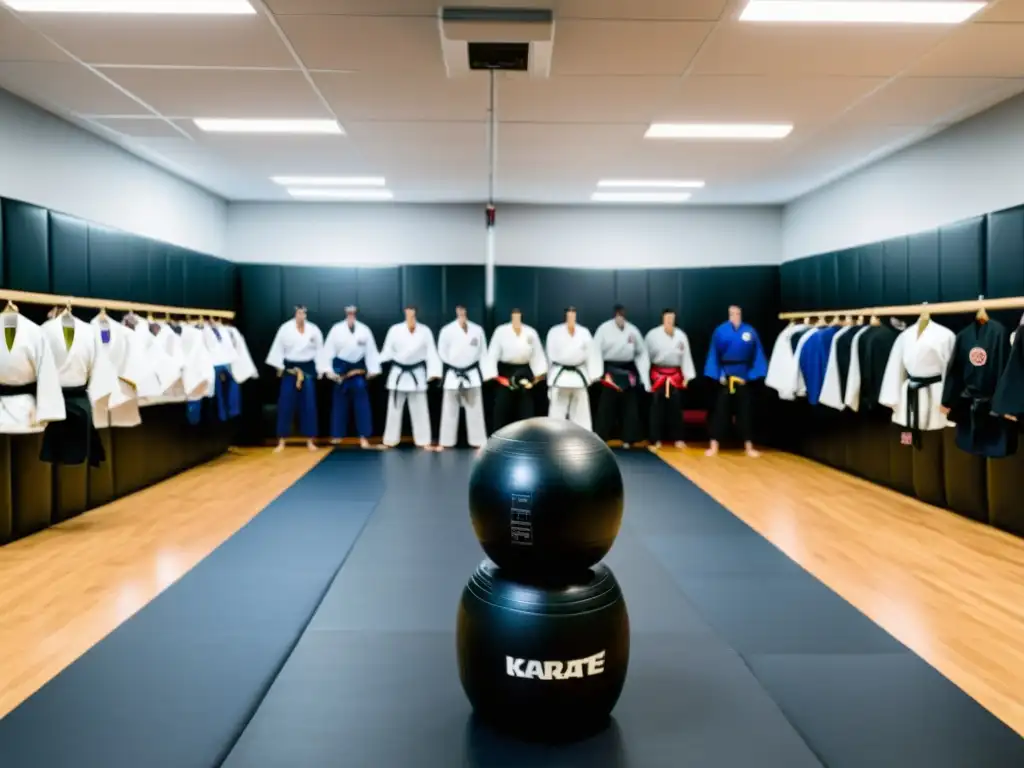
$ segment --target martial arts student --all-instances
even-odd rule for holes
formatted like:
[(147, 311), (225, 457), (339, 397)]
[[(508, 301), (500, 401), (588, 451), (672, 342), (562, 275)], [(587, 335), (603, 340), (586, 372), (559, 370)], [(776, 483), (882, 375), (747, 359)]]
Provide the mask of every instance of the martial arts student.
[(318, 364), (318, 373), (334, 382), (330, 426), (331, 444), (339, 444), (346, 435), (349, 421), (350, 409), (354, 414), (355, 427), (362, 449), (370, 449), (369, 437), (372, 433), (372, 415), (367, 382), (381, 373), (381, 363), (372, 330), (357, 319), (357, 306), (351, 305), (345, 308), (346, 319), (335, 324), (328, 333)]
[(318, 423), (315, 384), (318, 377), (316, 362), (320, 356), (323, 346), (322, 330), (307, 320), (307, 309), (303, 306), (296, 306), (294, 317), (279, 328), (265, 362), (277, 370), (282, 380), (278, 402), (277, 427), (279, 442), (275, 451), (284, 450), (286, 437), (291, 433), (292, 421), (297, 411), (300, 433), (307, 438), (307, 448), (312, 451), (316, 450), (314, 439), (317, 435)]
[(742, 321), (742, 310), (738, 305), (729, 306), (729, 319), (713, 332), (704, 371), (705, 376), (718, 382), (720, 387), (711, 418), (711, 444), (705, 455), (716, 456), (722, 440), (728, 434), (734, 412), (736, 425), (748, 456), (755, 457), (760, 455), (753, 447), (753, 407), (750, 386), (753, 381), (764, 378), (767, 372), (767, 363), (758, 334), (752, 326)]
[(650, 390), (652, 394), (649, 417), (650, 425), (649, 439), (651, 451), (661, 447), (663, 438), (671, 440), (677, 448), (686, 447), (683, 438), (682, 390), (697, 376), (687, 335), (675, 325), (676, 317), (674, 310), (664, 309), (662, 313), (662, 324), (648, 332), (645, 343), (650, 361)]
[(916, 324), (905, 329), (897, 338), (889, 357), (879, 396), (879, 404), (893, 409), (893, 422), (910, 430), (914, 447), (921, 448), (921, 431), (943, 430), (949, 423), (942, 409), (943, 379), (954, 349), (956, 337), (951, 330), (933, 321), (926, 314), (921, 316)]
[(40, 326), (18, 313), (10, 302), (2, 314), (3, 342), (0, 346), (0, 434), (41, 432), (48, 423), (63, 420), (66, 416), (65, 401), (52, 351)]
[(600, 349), (587, 328), (577, 324), (576, 307), (569, 306), (565, 311), (565, 322), (552, 327), (548, 333), (545, 345), (549, 363), (548, 387), (549, 397), (549, 417), (567, 419), (588, 430), (592, 429), (592, 419), (589, 400), (588, 387), (603, 376), (603, 362)]
[(603, 440), (609, 441), (618, 426), (623, 447), (627, 449), (633, 444), (642, 440), (642, 429), (639, 412), (639, 390), (650, 390), (648, 356), (642, 335), (636, 327), (627, 321), (625, 307), (618, 303), (613, 309), (614, 316), (599, 326), (594, 337), (604, 363), (603, 390), (600, 394), (597, 408), (596, 431)]
[(482, 327), (468, 320), (467, 309), (459, 304), (456, 308), (456, 319), (442, 328), (438, 337), (438, 355), (444, 367), (443, 394), (439, 443), (440, 449), (456, 446), (460, 413), (465, 408), (467, 440), (470, 446), (476, 448), (483, 445), (487, 438), (482, 398), (482, 384), (496, 375), (487, 353), (486, 337)]
[(405, 310), (405, 321), (394, 325), (388, 331), (381, 351), (380, 363), (391, 362), (386, 387), (390, 393), (383, 439), (384, 446), (393, 447), (400, 442), (403, 417), (406, 405), (408, 404), (415, 446), (428, 450), (436, 450), (432, 445), (432, 434), (427, 393), (429, 381), (442, 378), (442, 365), (438, 356), (433, 333), (427, 326), (417, 322), (415, 306), (407, 306)]
[(498, 326), (493, 333), (488, 350), (489, 365), (496, 371), (496, 380), (499, 385), (495, 399), (492, 430), (496, 431), (513, 422), (534, 417), (533, 387), (546, 375), (548, 367), (544, 349), (538, 334), (531, 326), (522, 323), (522, 315), (520, 309), (512, 309), (510, 322)]

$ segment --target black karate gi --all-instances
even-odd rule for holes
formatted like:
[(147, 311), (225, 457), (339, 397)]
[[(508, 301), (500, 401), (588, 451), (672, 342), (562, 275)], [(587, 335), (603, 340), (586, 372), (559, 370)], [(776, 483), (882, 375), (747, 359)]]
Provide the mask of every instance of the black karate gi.
[(858, 340), (858, 359), (861, 381), (860, 385), (859, 412), (869, 411), (878, 407), (878, 401), (885, 372), (892, 349), (899, 334), (896, 330), (887, 325), (871, 326)]
[(947, 418), (956, 425), (956, 444), (962, 451), (992, 458), (1001, 458), (1016, 452), (1016, 431), (1007, 420), (992, 413), (992, 400), (1010, 355), (1009, 334), (1005, 326), (994, 320), (983, 322), (976, 321), (956, 335), (954, 350), (947, 367), (941, 404), (951, 410)]
[(1024, 419), (1024, 327), (1017, 330), (1014, 342), (1010, 351), (1007, 362), (996, 388), (992, 403), (992, 410), (999, 415), (1012, 416), (1020, 420)]
[(514, 363), (497, 362), (498, 386), (495, 396), (492, 431), (496, 431), (509, 424), (534, 417), (534, 389), (522, 387), (519, 382), (523, 380), (533, 382), (534, 376), (531, 367), (527, 364), (512, 364)]
[(636, 443), (643, 439), (639, 410), (638, 393), (641, 386), (639, 373), (634, 362), (605, 361), (605, 373), (611, 378), (613, 386), (604, 381), (599, 395), (595, 423), (595, 431), (605, 441), (612, 440), (617, 427), (620, 426), (619, 437), (626, 444)]
[(105, 459), (105, 452), (99, 434), (94, 425), (92, 407), (85, 387), (65, 387), (63, 391), (66, 410), (65, 420), (48, 423), (44, 431), (40, 458), (42, 462), (64, 465), (80, 465), (86, 463), (93, 467), (98, 467)]

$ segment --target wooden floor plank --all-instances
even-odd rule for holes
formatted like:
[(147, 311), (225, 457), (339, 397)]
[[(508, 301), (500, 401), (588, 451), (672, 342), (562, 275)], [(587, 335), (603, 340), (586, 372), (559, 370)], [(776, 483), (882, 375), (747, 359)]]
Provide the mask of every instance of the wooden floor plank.
[(323, 451), (289, 450), (277, 455), (265, 448), (231, 452), (211, 462), (30, 537), (0, 547), (0, 713), (1, 718), (169, 586), (244, 525), (327, 454)]
[(771, 451), (753, 460), (739, 453), (706, 458), (701, 450), (690, 447), (684, 450), (666, 449), (660, 454), (663, 459), (912, 650), (1020, 734), (1024, 736), (1024, 540), (802, 458)]

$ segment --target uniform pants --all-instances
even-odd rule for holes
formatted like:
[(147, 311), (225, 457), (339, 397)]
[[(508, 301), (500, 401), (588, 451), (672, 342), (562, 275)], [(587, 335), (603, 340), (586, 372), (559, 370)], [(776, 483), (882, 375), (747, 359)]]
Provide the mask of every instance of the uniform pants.
[(669, 397), (665, 396), (664, 389), (659, 389), (652, 394), (649, 415), (649, 440), (653, 443), (663, 441), (677, 442), (684, 439), (684, 429), (682, 407), (682, 390), (671, 386)]
[(318, 426), (317, 407), (314, 377), (305, 377), (301, 389), (296, 387), (296, 378), (294, 374), (285, 373), (282, 377), (278, 403), (277, 422), (278, 437), (283, 438), (291, 435), (293, 418), (298, 414), (299, 432), (302, 436), (312, 439), (317, 436)]
[(388, 398), (388, 407), (383, 438), (383, 444), (390, 447), (397, 445), (401, 439), (402, 423), (406, 404), (408, 404), (414, 442), (418, 447), (425, 447), (430, 445), (432, 440), (431, 428), (427, 395), (426, 391), (406, 392), (400, 392), (390, 391)]
[(531, 418), (535, 415), (534, 410), (534, 389), (511, 389), (499, 385), (495, 396), (493, 428), (496, 431), (507, 425), (517, 421)]
[(445, 390), (443, 394), (439, 442), (441, 446), (450, 447), (456, 446), (460, 413), (464, 407), (466, 415), (467, 442), (474, 448), (482, 446), (486, 442), (487, 436), (483, 408), (482, 387), (473, 387), (460, 390)]
[(737, 385), (731, 395), (728, 386), (720, 384), (714, 408), (711, 419), (710, 432), (712, 439), (721, 442), (727, 439), (730, 433), (730, 429), (734, 415), (737, 434), (743, 442), (753, 441), (753, 410), (749, 385)]
[(625, 443), (634, 443), (642, 440), (642, 431), (639, 412), (639, 394), (636, 386), (619, 391), (609, 387), (602, 387), (598, 401), (596, 419), (596, 431), (603, 440), (608, 441), (616, 435)]
[(560, 419), (568, 419), (587, 430), (592, 430), (592, 421), (588, 390), (582, 387), (576, 388), (570, 388), (560, 387), (549, 390), (550, 397), (549, 410), (549, 417)]
[(372, 430), (371, 406), (365, 376), (356, 375), (334, 386), (332, 397), (332, 407), (330, 436), (336, 440), (347, 436), (350, 407), (353, 411), (357, 435), (361, 438), (369, 438)]

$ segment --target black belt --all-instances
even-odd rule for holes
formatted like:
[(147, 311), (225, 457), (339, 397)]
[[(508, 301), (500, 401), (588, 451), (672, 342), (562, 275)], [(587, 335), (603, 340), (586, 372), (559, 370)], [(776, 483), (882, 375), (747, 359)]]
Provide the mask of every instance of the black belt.
[(416, 385), (420, 384), (414, 373), (422, 368), (425, 380), (427, 370), (426, 361), (420, 361), (412, 364), (405, 364), (394, 362), (393, 363), (400, 371), (398, 376), (395, 381), (395, 387), (393, 391), (393, 401), (397, 406), (398, 390), (399, 384), (406, 375), (410, 375)]
[(87, 386), (78, 386), (74, 387), (62, 387), (62, 391), (65, 398), (77, 398), (88, 397), (88, 390)]
[(580, 370), (581, 366), (564, 365), (556, 362), (554, 364), (559, 366), (559, 370), (554, 379), (549, 386), (552, 388), (556, 388), (559, 379), (561, 378), (562, 374), (568, 371), (577, 374), (585, 387), (589, 386), (586, 378)]
[(606, 374), (610, 375), (613, 382), (618, 389), (625, 390), (634, 388), (639, 377), (635, 363), (631, 362), (609, 361), (605, 361), (605, 370)]
[(528, 363), (524, 364), (511, 363), (499, 361), (497, 365), (498, 376), (507, 379), (508, 384), (507, 389), (514, 391), (530, 391), (520, 386), (519, 382), (522, 380), (533, 381), (534, 377), (533, 372)]
[(458, 390), (460, 394), (467, 388), (472, 388), (473, 384), (469, 374), (475, 370), (480, 378), (482, 384), (482, 375), (478, 362), (466, 367), (460, 368), (445, 364), (445, 379), (449, 371), (455, 374), (459, 382)]
[(920, 417), (919, 410), (920, 390), (942, 381), (942, 375), (924, 377), (916, 376), (908, 376), (907, 387), (907, 423), (912, 435), (912, 443), (915, 448), (921, 449), (921, 438), (919, 425)]
[(37, 391), (37, 383), (30, 383), (21, 385), (0, 385), (0, 397), (16, 396), (23, 395), (30, 395), (35, 396)]

